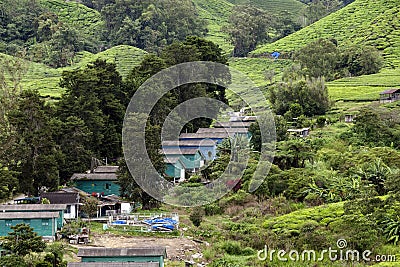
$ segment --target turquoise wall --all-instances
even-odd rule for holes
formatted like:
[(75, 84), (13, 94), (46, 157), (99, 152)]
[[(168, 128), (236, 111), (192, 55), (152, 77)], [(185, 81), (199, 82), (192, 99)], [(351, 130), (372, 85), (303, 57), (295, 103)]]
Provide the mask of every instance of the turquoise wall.
[[(64, 210), (59, 210), (59, 217), (55, 219), (57, 223), (57, 228), (55, 229), (61, 230), (64, 224)], [(9, 210), (9, 212), (33, 212), (30, 210)], [(57, 212), (57, 210), (41, 210), (39, 211), (34, 211), (37, 212)]]
[(55, 236), (57, 227), (57, 220), (54, 218), (50, 218), (48, 219), (9, 219), (11, 220), (5, 219), (0, 219), (0, 236), (7, 236), (9, 232), (12, 232), (11, 227), (21, 223), (29, 224), (39, 236)]
[(119, 196), (120, 194), (120, 186), (113, 181), (109, 180), (76, 180), (75, 183), (77, 188), (90, 194), (95, 193), (100, 193), (104, 192), (104, 195), (111, 195), (113, 194)]
[(162, 256), (134, 256), (128, 257), (130, 256), (126, 256), (124, 257), (82, 257), (82, 262), (158, 262), (160, 267), (164, 267), (164, 260)]

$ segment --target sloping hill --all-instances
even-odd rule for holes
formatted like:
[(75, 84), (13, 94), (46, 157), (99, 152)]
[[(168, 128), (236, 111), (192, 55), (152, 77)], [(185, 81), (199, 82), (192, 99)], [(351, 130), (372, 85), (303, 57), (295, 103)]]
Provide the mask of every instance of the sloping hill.
[(289, 52), (300, 48), (318, 38), (335, 38), (342, 45), (350, 43), (356, 43), (372, 45), (383, 51), (387, 66), (400, 67), (400, 0), (356, 0), (355, 2), (309, 26), (291, 35), (277, 41), (271, 44), (261, 46), (251, 54), (258, 55), (276, 50), (279, 51)]
[(258, 7), (263, 9), (272, 13), (276, 13), (284, 11), (287, 11), (293, 15), (293, 17), (298, 17), (303, 8), (307, 5), (297, 0), (227, 0), (230, 2), (234, 4), (251, 4)]
[(228, 24), (228, 20), (234, 5), (225, 0), (192, 0), (195, 4), (201, 18), (207, 21), (208, 25), (208, 33), (206, 39), (214, 42), (219, 45), (226, 54), (229, 54), (233, 50), (233, 46), (229, 44), (228, 37), (226, 33), (222, 32), (222, 28)]
[(76, 30), (88, 40), (92, 43), (98, 43), (99, 41), (101, 30), (103, 26), (104, 22), (102, 21), (100, 13), (93, 9), (89, 8), (82, 4), (76, 2), (61, 0), (40, 0), (40, 4), (45, 8), (50, 11), (58, 15), (60, 21), (64, 22), (72, 27)]
[[(73, 65), (68, 67), (55, 69), (42, 64), (28, 61), (26, 62), (27, 68), (27, 72), (22, 82), (23, 89), (38, 89), (43, 96), (55, 99), (61, 96), (62, 88), (58, 85), (63, 71), (67, 71), (77, 69), (84, 67), (89, 63), (99, 58), (107, 60), (107, 61), (116, 63), (117, 69), (124, 78), (133, 67), (138, 65), (141, 61), (146, 52), (140, 49), (131, 46), (121, 45), (122, 46), (117, 46), (103, 52), (96, 54), (85, 52), (78, 53), (74, 60), (75, 61)], [(11, 57), (11, 56), (0, 54), (0, 56)]]

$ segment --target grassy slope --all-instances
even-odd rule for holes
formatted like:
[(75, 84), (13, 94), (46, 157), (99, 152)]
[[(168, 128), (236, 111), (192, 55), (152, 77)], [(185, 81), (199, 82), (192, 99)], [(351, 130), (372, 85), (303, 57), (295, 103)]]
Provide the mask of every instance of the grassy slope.
[(276, 13), (282, 11), (287, 11), (294, 15), (293, 16), (293, 17), (297, 17), (305, 6), (307, 6), (305, 4), (299, 1), (295, 0), (227, 0), (230, 2), (234, 4), (252, 4), (263, 9), (272, 13)]
[(229, 17), (231, 15), (231, 11), (234, 5), (230, 3), (225, 0), (193, 0), (198, 10), (200, 17), (204, 19), (208, 22), (208, 33), (206, 37), (209, 40), (214, 42), (218, 44), (226, 54), (230, 54), (233, 49), (233, 46), (229, 44), (228, 37), (226, 33), (222, 32), (222, 27), (227, 26)]
[(356, 0), (355, 2), (309, 26), (291, 35), (281, 39), (271, 44), (261, 46), (256, 50), (251, 53), (255, 55), (271, 52), (275, 50), (289, 52), (300, 48), (318, 38), (334, 38), (339, 41), (339, 45), (345, 45), (351, 43), (356, 43), (372, 45), (383, 51), (387, 64), (394, 66), (400, 66), (400, 0)]
[(22, 83), (24, 89), (38, 89), (42, 95), (50, 97), (58, 97), (61, 95), (62, 91), (58, 84), (63, 71), (67, 71), (81, 68), (98, 58), (106, 59), (107, 61), (116, 63), (118, 72), (119, 71), (124, 78), (132, 68), (140, 63), (146, 52), (140, 49), (134, 47), (122, 45), (123, 46), (118, 46), (97, 54), (92, 54), (88, 52), (84, 52), (80, 53), (75, 57), (75, 61), (73, 65), (68, 67), (56, 69), (51, 68), (43, 64), (27, 62), (28, 70)]
[(94, 37), (93, 32), (100, 33), (103, 23), (100, 13), (81, 4), (74, 2), (67, 2), (63, 0), (40, 0), (41, 5), (50, 11), (56, 13), (61, 21), (71, 26), (83, 35), (90, 41), (97, 41), (99, 37), (99, 33)]
[[(277, 50), (278, 51), (289, 52), (298, 49), (312, 41), (321, 38), (334, 38), (338, 40), (340, 45), (345, 45), (351, 43), (355, 43), (371, 45), (375, 46), (382, 51), (385, 61), (385, 67), (381, 72), (377, 74), (358, 77), (341, 79), (333, 82), (327, 83), (330, 96), (334, 100), (360, 100), (371, 101), (379, 99), (379, 92), (391, 87), (400, 87), (400, 0), (356, 0), (355, 2), (300, 31), (273, 43), (261, 46), (251, 54), (255, 55), (259, 55)], [(262, 85), (266, 83), (260, 74), (264, 68), (265, 62), (261, 59), (238, 59), (231, 62), (241, 70), (252, 69), (251, 74), (257, 84)], [(243, 62), (244, 66), (240, 66)]]

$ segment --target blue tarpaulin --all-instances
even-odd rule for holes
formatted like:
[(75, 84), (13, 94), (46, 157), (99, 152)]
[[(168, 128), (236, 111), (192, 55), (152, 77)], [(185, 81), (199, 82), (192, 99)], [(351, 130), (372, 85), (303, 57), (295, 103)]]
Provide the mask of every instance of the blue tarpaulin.
[(278, 52), (274, 52), (270, 55), (275, 59), (278, 59), (280, 55), (280, 53)]
[(151, 225), (151, 229), (154, 230), (158, 230), (161, 226), (161, 228), (165, 228), (171, 230), (173, 230), (177, 227), (175, 226), (179, 223), (177, 221), (172, 219), (173, 218), (162, 218), (162, 219), (144, 220), (143, 222), (149, 225)]

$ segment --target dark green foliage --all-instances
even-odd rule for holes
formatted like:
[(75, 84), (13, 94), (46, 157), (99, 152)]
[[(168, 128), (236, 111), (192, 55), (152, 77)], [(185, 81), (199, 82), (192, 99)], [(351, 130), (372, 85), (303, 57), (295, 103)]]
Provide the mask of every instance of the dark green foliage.
[(195, 207), (190, 214), (189, 218), (192, 222), (194, 226), (199, 227), (201, 223), (203, 220), (204, 213), (204, 209), (201, 207)]
[(19, 172), (18, 178), (20, 183), (21, 191), (26, 192), (37, 193), (39, 189), (43, 186), (53, 190), (57, 188), (59, 184), (58, 175), (58, 162), (60, 155), (56, 149), (56, 144), (52, 138), (52, 129), (50, 124), (51, 110), (40, 97), (38, 91), (23, 91), (16, 110), (10, 112), (9, 117), (10, 122), (15, 128), (17, 136), (16, 145), (17, 149), (14, 155), (14, 159), (12, 169)]
[[(118, 183), (121, 187), (120, 192), (121, 196), (141, 204), (143, 210), (148, 210), (159, 207), (160, 203), (143, 190), (137, 183), (132, 175), (141, 175), (138, 171), (132, 169), (132, 173), (128, 168), (124, 159), (121, 159), (119, 163), (118, 162), (119, 168), (117, 175), (118, 179)], [(163, 168), (164, 166), (162, 158), (157, 161), (152, 161), (159, 164), (156, 166)], [(143, 170), (143, 166), (138, 166), (138, 170)], [(156, 155), (153, 153), (150, 155), (160, 157), (160, 154)]]
[(257, 44), (266, 40), (268, 36), (267, 32), (272, 24), (271, 19), (273, 17), (266, 12), (250, 5), (239, 5), (234, 7), (232, 14), (229, 19), (230, 24), (225, 30), (230, 36), (231, 42), (234, 46), (234, 50), (233, 55), (240, 57), (246, 56), (248, 53), (256, 48)]
[[(90, 132), (91, 141), (86, 144), (85, 148), (92, 151), (97, 156), (103, 158), (107, 157), (113, 160), (117, 159), (122, 154), (121, 133), (125, 109), (126, 97), (123, 87), (122, 78), (116, 70), (115, 64), (109, 63), (103, 60), (98, 60), (88, 65), (85, 69), (68, 72), (64, 72), (61, 84), (66, 90), (61, 100), (57, 104), (57, 114), (61, 121), (67, 121), (68, 117), (73, 116), (82, 120), (85, 124)], [(85, 135), (88, 135), (87, 130)]]
[(347, 74), (344, 72), (348, 71), (351, 76), (358, 76), (371, 74), (378, 73), (381, 69), (383, 65), (383, 59), (377, 49), (373, 47), (365, 46), (357, 46), (353, 45), (353, 46), (346, 47), (341, 50), (340, 60), (338, 64), (338, 68), (342, 70), (343, 75)]
[(16, 179), (17, 173), (4, 168), (2, 169), (1, 164), (0, 166), (0, 200), (8, 199), (13, 196), (14, 193), (18, 192), (19, 186), (19, 182), (17, 178)]
[(324, 77), (328, 80), (334, 79), (333, 78), (339, 56), (337, 46), (330, 40), (324, 39), (320, 39), (316, 41), (309, 44), (301, 49), (296, 53), (295, 57), (300, 63), (305, 75), (316, 78), (319, 77)]
[(2, 247), (10, 251), (15, 254), (20, 256), (24, 256), (32, 252), (42, 252), (46, 248), (46, 244), (41, 237), (37, 235), (29, 225), (23, 224), (18, 224), (15, 226), (10, 227), (13, 231), (6, 237), (5, 236), (5, 241), (2, 245)]
[(94, 217), (95, 216), (98, 209), (98, 206), (99, 202), (96, 198), (92, 197), (88, 197), (90, 198), (86, 198), (85, 201), (84, 205), (81, 207), (81, 211), (82, 211), (90, 218)]
[(158, 51), (159, 49), (176, 41), (182, 41), (188, 36), (192, 35), (203, 36), (206, 30), (204, 22), (200, 20), (194, 5), (190, 0), (181, 0), (153, 1), (149, 0), (137, 2), (132, 0), (126, 1), (117, 1), (106, 5), (100, 4), (97, 8), (101, 7), (101, 13), (105, 21), (107, 32), (106, 40), (112, 45), (126, 44), (138, 47), (153, 52)]
[(328, 95), (328, 92), (323, 79), (313, 79), (311, 80), (294, 82), (292, 83), (280, 83), (272, 87), (269, 92), (269, 99), (272, 104), (274, 111), (279, 115), (283, 115), (287, 112), (294, 113), (293, 115), (298, 115), (299, 112), (303, 112), (305, 116), (321, 115), (325, 114), (331, 106)]
[(0, 257), (0, 266), (5, 267), (26, 267), (27, 265), (21, 256), (15, 255), (6, 255), (8, 256), (4, 256)]
[(400, 118), (398, 115), (397, 110), (380, 109), (372, 108), (363, 108), (355, 120), (354, 126), (351, 131), (356, 138), (359, 143), (366, 144), (372, 146), (387, 146), (398, 147), (400, 144), (400, 136), (399, 127)]
[(322, 38), (308, 44), (296, 52), (295, 59), (300, 62), (301, 68), (301, 72), (304, 76), (311, 77), (325, 77), (327, 81), (349, 76), (357, 76), (378, 73), (383, 65), (383, 60), (380, 54), (376, 48), (368, 46), (354, 45), (338, 48), (336, 39), (322, 39)]

